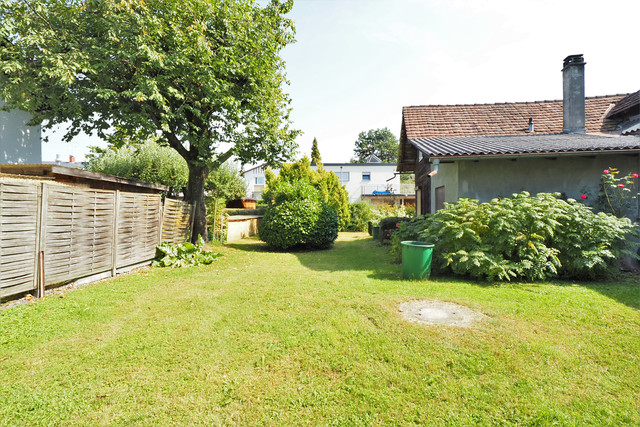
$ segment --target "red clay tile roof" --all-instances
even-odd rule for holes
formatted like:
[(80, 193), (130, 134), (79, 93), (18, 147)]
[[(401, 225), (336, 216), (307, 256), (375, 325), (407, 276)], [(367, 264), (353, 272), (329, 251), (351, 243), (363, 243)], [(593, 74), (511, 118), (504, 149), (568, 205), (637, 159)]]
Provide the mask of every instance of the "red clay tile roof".
[(640, 90), (636, 92), (631, 94), (630, 94), (622, 99), (616, 103), (615, 107), (609, 112), (607, 116), (611, 117), (629, 110), (633, 108), (637, 111), (640, 104)]
[[(403, 108), (403, 121), (407, 139), (439, 137), (488, 136), (507, 135), (520, 135), (531, 134), (528, 130), (529, 118), (533, 118), (534, 134), (544, 134), (561, 133), (563, 129), (562, 100), (492, 104), (445, 105), (411, 106)], [(615, 125), (604, 119), (616, 103), (629, 95), (629, 94), (585, 98), (586, 133), (604, 133), (616, 131)]]

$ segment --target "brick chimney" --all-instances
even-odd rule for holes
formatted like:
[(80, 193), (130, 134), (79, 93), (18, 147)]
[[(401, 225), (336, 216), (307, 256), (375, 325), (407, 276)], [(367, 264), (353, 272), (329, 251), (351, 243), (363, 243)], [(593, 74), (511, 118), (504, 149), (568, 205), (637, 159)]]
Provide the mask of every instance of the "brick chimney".
[(585, 102), (584, 63), (583, 54), (567, 56), (564, 60), (562, 72), (563, 74), (563, 133), (585, 133)]

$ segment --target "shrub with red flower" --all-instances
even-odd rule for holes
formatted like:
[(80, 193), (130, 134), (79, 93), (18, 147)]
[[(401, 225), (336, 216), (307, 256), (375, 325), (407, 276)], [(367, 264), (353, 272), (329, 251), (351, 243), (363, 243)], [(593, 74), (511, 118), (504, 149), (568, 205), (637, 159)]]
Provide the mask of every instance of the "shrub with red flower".
[(615, 168), (611, 167), (603, 170), (602, 181), (602, 189), (600, 195), (600, 203), (605, 210), (610, 212), (619, 217), (623, 217), (631, 205), (632, 200), (636, 199), (638, 195), (638, 173), (630, 173), (625, 176), (620, 176), (620, 171)]

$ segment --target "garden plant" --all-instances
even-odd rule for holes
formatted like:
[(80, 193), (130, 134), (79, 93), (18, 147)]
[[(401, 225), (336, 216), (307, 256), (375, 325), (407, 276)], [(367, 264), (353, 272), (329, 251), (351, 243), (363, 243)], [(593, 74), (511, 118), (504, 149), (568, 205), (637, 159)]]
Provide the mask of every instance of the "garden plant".
[(304, 181), (296, 181), (292, 182), (281, 180), (272, 183), (269, 189), (266, 212), (259, 224), (259, 238), (274, 248), (284, 250), (295, 248), (310, 248), (317, 249), (329, 247), (338, 236), (338, 216), (333, 208), (324, 202), (320, 192), (310, 184)]
[(612, 214), (595, 213), (588, 207), (573, 200), (564, 201), (556, 194), (541, 193), (532, 198), (528, 192), (522, 192), (511, 197), (493, 200), (488, 204), (464, 198), (432, 214), (401, 225), (399, 231), (393, 235), (392, 252), (396, 259), (400, 258), (401, 240), (421, 240), (434, 244), (434, 260), (432, 266), (434, 273), (450, 273), (488, 280), (545, 280), (559, 277), (570, 278), (603, 278), (618, 272), (618, 258), (623, 254), (634, 255), (629, 249), (628, 235), (636, 233), (636, 228), (628, 218), (618, 218)]

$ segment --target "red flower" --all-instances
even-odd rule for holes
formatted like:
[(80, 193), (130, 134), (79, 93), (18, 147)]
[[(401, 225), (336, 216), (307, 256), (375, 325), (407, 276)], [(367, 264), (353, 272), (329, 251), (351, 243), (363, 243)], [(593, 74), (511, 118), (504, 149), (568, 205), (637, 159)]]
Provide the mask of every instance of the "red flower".
[(605, 174), (609, 174), (610, 171), (608, 169), (604, 169), (603, 172)]
[(630, 175), (633, 176), (631, 177), (637, 178), (640, 176), (636, 173), (634, 173)]
[(584, 199), (583, 200), (587, 198), (587, 195), (586, 194), (582, 194), (580, 197), (582, 198), (580, 199)]
[(624, 184), (620, 183), (619, 185), (618, 183), (618, 187), (624, 187)]

